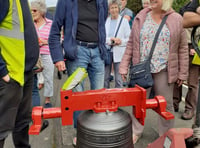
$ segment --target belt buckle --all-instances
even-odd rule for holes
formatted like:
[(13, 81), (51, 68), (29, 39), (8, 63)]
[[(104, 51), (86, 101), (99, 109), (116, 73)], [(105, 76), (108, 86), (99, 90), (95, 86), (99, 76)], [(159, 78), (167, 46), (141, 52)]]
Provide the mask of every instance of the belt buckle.
[(94, 44), (92, 43), (87, 43), (87, 48), (92, 48), (90, 47)]

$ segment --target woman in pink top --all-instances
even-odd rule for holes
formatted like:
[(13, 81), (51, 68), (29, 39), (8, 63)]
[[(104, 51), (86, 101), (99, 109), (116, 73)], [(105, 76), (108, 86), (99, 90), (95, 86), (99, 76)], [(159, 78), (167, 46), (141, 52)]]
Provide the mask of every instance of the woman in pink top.
[(38, 36), (38, 39), (40, 47), (40, 54), (43, 66), (44, 70), (43, 68), (42, 74), (44, 78), (44, 91), (45, 103), (44, 107), (52, 107), (52, 105), (49, 98), (53, 96), (53, 81), (54, 65), (51, 58), (49, 49), (48, 40), (49, 35), (52, 23), (52, 21), (46, 18), (45, 17), (46, 11), (47, 11), (45, 3), (44, 3), (41, 1), (34, 1), (32, 2), (31, 3), (31, 9), (33, 18), (37, 32)]
[[(188, 52), (187, 41), (185, 31), (182, 26), (182, 17), (171, 8), (173, 0), (150, 0), (150, 8), (146, 8), (140, 11), (140, 12), (136, 17), (134, 21), (131, 34), (123, 57), (120, 65), (119, 72), (121, 74), (124, 81), (126, 80), (130, 62), (132, 61), (133, 65), (145, 60), (148, 56), (155, 36), (157, 30), (164, 16), (168, 15), (166, 22), (161, 31), (152, 57), (150, 66), (154, 81), (154, 87), (155, 95), (159, 95), (164, 96), (167, 102), (167, 106), (166, 110), (174, 114), (173, 101), (173, 91), (174, 83), (176, 83), (180, 86), (184, 80), (187, 80), (188, 74)], [(161, 117), (159, 117), (158, 122), (158, 132), (160, 136), (174, 126), (174, 120), (169, 120), (167, 121)], [(135, 143), (141, 135), (143, 131), (144, 127), (139, 123), (135, 117), (133, 117), (133, 142)], [(147, 89), (147, 99), (150, 93), (151, 88)]]

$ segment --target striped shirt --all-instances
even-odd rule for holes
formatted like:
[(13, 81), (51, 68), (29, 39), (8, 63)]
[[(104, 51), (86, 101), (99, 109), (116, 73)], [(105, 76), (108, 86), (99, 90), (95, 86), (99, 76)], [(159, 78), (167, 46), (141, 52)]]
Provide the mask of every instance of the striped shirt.
[[(46, 23), (41, 26), (42, 27), (37, 28), (35, 23), (35, 27), (37, 32), (38, 38), (44, 40), (48, 40), (49, 36), (52, 23), (52, 20), (50, 20), (46, 18), (45, 17)], [(50, 52), (49, 49), (49, 45), (42, 45), (44, 46), (40, 46), (40, 54), (48, 54), (49, 56)]]

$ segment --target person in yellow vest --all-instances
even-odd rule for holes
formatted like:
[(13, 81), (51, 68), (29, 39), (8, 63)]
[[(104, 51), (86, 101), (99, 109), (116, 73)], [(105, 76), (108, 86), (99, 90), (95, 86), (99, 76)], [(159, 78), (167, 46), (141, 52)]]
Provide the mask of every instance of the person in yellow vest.
[(11, 131), (13, 136), (13, 141), (15, 148), (30, 148), (28, 132), (29, 124), (31, 121), (31, 106), (32, 98), (33, 76), (33, 68), (38, 60), (39, 52), (39, 47), (37, 37), (30, 10), (27, 0), (0, 0), (0, 148), (3, 148), (5, 139)]

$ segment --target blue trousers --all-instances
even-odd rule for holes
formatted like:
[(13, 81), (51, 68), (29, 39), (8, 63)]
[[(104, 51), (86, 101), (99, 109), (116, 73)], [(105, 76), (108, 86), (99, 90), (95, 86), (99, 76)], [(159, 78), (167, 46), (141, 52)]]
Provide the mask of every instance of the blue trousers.
[[(104, 84), (104, 61), (101, 59), (99, 49), (98, 47), (94, 48), (87, 48), (83, 46), (77, 46), (78, 50), (77, 51), (77, 57), (75, 60), (71, 61), (67, 61), (66, 63), (68, 74), (69, 75), (70, 75), (79, 67), (85, 68), (87, 70), (90, 82), (91, 91), (92, 90), (99, 89), (103, 88)], [(81, 83), (72, 90), (75, 92), (85, 91), (84, 90), (84, 81)], [(79, 110), (78, 112), (74, 112), (74, 117), (73, 115), (74, 121), (74, 126), (76, 129), (77, 125), (77, 117), (79, 116), (80, 112)]]

